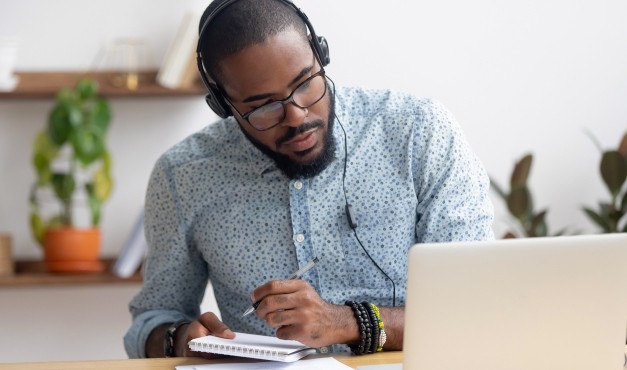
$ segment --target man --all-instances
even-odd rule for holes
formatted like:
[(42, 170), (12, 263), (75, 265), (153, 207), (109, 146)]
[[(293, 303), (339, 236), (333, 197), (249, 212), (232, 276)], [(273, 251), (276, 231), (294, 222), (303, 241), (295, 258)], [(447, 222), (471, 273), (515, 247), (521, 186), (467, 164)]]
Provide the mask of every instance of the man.
[[(325, 40), (318, 37), (292, 3), (282, 0), (213, 1), (200, 23), (199, 60), (211, 108), (224, 118), (173, 147), (160, 158), (152, 173), (146, 199), (146, 234), (150, 249), (145, 265), (144, 286), (129, 306), (134, 320), (124, 340), (129, 357), (194, 356), (185, 345), (190, 339), (208, 334), (233, 339), (235, 331), (270, 335), (297, 340), (325, 352), (346, 350), (347, 343), (355, 354), (369, 353), (384, 349), (402, 349), (407, 251), (413, 244), (421, 242), (492, 239), (492, 214), (486, 173), (470, 149), (452, 116), (440, 104), (399, 93), (352, 88), (337, 89), (325, 73), (328, 51)], [(212, 283), (223, 322), (212, 312), (198, 312), (208, 279)], [(321, 261), (300, 280), (283, 280), (315, 257)], [(259, 303), (253, 315), (241, 316), (254, 302)]]

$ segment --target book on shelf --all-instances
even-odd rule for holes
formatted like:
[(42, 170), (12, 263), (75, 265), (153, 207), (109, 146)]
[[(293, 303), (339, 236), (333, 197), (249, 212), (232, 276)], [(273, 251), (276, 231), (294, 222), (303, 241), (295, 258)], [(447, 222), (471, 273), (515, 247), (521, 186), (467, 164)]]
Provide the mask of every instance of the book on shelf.
[(118, 277), (127, 278), (133, 275), (141, 265), (145, 257), (148, 248), (144, 231), (144, 213), (142, 211), (135, 223), (121, 251), (112, 268), (112, 273)]
[(157, 73), (156, 79), (159, 84), (165, 87), (173, 89), (191, 86), (196, 80), (199, 75), (196, 66), (196, 49), (198, 38), (198, 28), (201, 15), (197, 12), (190, 11), (186, 13), (178, 28), (174, 38), (167, 49), (162, 63)]
[(188, 343), (189, 347), (192, 351), (203, 352), (258, 359), (286, 362), (293, 362), (317, 351), (316, 350), (300, 342), (292, 340), (283, 340), (276, 337), (236, 332), (235, 339), (226, 339), (213, 336), (207, 336), (194, 339)]

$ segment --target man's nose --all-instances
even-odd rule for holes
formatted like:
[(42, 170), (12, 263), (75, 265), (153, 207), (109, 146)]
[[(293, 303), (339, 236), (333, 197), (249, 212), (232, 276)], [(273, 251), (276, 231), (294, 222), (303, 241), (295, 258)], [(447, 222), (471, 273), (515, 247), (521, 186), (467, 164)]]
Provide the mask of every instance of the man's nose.
[(285, 112), (285, 118), (280, 124), (286, 126), (297, 127), (303, 124), (308, 114), (308, 108), (301, 108), (295, 105), (294, 103), (290, 102), (284, 106)]

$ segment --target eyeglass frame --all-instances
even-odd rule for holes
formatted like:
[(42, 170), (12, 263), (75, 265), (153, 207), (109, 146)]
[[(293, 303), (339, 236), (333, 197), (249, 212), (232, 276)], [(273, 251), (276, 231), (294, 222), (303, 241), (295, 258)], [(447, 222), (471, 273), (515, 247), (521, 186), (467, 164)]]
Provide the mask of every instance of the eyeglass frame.
[[(328, 84), (326, 80), (326, 74), (324, 69), (320, 64), (320, 70), (303, 81), (294, 88), (288, 97), (284, 99), (270, 102), (253, 109), (242, 115), (228, 97), (224, 94), (225, 99), (241, 118), (245, 120), (253, 128), (258, 131), (266, 131), (275, 127), (283, 122), (287, 113), (285, 106), (291, 103), (301, 109), (307, 109), (322, 100), (326, 94), (328, 89)], [(275, 124), (269, 127), (261, 129), (257, 128), (249, 121), (248, 117), (256, 111), (261, 109), (270, 104), (275, 104), (277, 103), (281, 103), (283, 110), (283, 117)], [(318, 76), (322, 76), (324, 80), (324, 91), (320, 98), (311, 104), (305, 107), (298, 104), (294, 101), (294, 93), (305, 84)]]

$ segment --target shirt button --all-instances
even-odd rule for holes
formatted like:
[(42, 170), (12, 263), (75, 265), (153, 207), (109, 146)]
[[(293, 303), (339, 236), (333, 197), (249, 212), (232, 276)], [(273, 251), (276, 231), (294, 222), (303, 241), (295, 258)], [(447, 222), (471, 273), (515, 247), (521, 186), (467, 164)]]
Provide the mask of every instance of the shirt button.
[(303, 186), (303, 183), (302, 182), (297, 180), (297, 181), (294, 182), (294, 186), (297, 190), (301, 190)]
[(305, 240), (305, 236), (302, 234), (297, 234), (296, 237), (296, 241), (299, 242), (299, 243), (304, 241)]
[(323, 353), (324, 354), (329, 352), (329, 348), (327, 347), (320, 347), (320, 353)]

